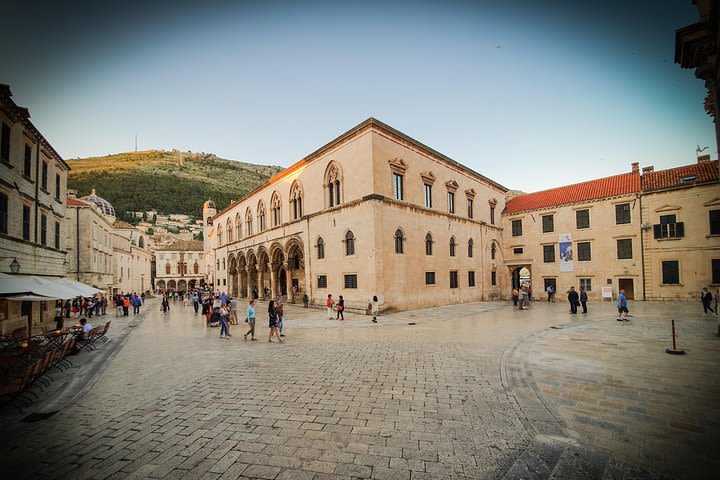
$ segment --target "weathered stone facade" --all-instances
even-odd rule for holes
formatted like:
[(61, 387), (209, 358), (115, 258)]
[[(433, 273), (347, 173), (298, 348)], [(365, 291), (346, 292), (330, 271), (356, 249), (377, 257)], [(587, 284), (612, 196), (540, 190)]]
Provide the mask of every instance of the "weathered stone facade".
[(205, 285), (205, 258), (202, 241), (189, 240), (176, 242), (170, 245), (156, 250), (156, 269), (155, 286), (156, 290), (185, 291)]

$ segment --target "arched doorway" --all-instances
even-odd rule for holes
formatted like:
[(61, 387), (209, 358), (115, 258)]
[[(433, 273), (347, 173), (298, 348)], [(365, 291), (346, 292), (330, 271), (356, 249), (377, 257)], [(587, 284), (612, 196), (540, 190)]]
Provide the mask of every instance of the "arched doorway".
[(512, 285), (513, 289), (517, 288), (518, 290), (522, 285), (531, 286), (531, 276), (529, 268), (525, 266), (517, 266), (512, 270), (511, 275)]
[(169, 282), (168, 280), (167, 288), (170, 290), (176, 290), (176, 281), (174, 280), (170, 280)]
[(235, 257), (231, 255), (228, 260), (228, 280), (229, 284), (228, 287), (228, 291), (231, 296), (237, 297), (238, 289), (238, 275), (237, 262)]
[(287, 295), (287, 274), (284, 268), (280, 267), (278, 275), (278, 287), (280, 294), (284, 296), (285, 298)]
[(287, 292), (289, 302), (295, 302), (302, 298), (305, 281), (304, 258), (302, 242), (297, 238), (293, 238), (286, 244), (287, 256), (287, 261), (289, 281), (283, 284), (292, 291)]
[(191, 289), (191, 290), (196, 288), (196, 280), (189, 280), (188, 285), (189, 289)]
[(187, 289), (187, 284), (186, 280), (182, 279), (178, 281), (178, 291), (186, 291)]

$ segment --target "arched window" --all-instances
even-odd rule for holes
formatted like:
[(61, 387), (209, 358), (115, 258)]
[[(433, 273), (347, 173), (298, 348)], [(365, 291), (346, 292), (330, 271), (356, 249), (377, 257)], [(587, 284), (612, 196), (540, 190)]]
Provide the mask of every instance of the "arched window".
[(296, 220), (303, 216), (303, 193), (301, 185), (297, 181), (292, 184), (290, 195), (290, 201), (293, 220)]
[(468, 257), (471, 258), (473, 257), (473, 246), (474, 244), (473, 239), (469, 239), (468, 242)]
[(454, 236), (453, 235), (450, 239), (450, 256), (453, 257), (455, 256), (456, 250), (456, 241)]
[(222, 261), (222, 269), (224, 270), (226, 269), (226, 265), (225, 258), (223, 258)]
[(253, 234), (252, 229), (252, 214), (249, 208), (248, 209), (246, 213), (246, 228), (247, 236), (251, 236)]
[(218, 247), (223, 245), (223, 234), (222, 227), (220, 226), (218, 226), (217, 237)]
[(198, 274), (199, 272), (199, 265), (196, 260), (193, 266), (193, 272), (194, 274)]
[(324, 240), (320, 236), (317, 241), (317, 258), (322, 260), (325, 256), (324, 247)]
[(264, 231), (265, 229), (265, 214), (264, 205), (262, 201), (261, 200), (258, 204), (258, 209), (257, 213), (258, 217), (258, 232)]
[(237, 213), (235, 219), (235, 224), (237, 240), (240, 240), (242, 237), (242, 225), (241, 216)]
[(281, 203), (280, 196), (275, 192), (272, 197), (271, 202), (271, 206), (272, 218), (273, 226), (278, 226), (282, 223), (281, 218)]
[(497, 244), (493, 243), (491, 245), (491, 259), (494, 260), (496, 259), (496, 245)]
[(395, 244), (395, 253), (399, 254), (403, 254), (404, 252), (403, 237), (403, 233), (401, 229), (397, 229), (394, 236)]
[(345, 244), (346, 255), (354, 255), (355, 253), (355, 238), (352, 232), (348, 231), (346, 234), (345, 238), (346, 246)]
[(431, 255), (433, 254), (433, 239), (431, 233), (427, 233), (425, 239), (425, 247), (426, 255), (430, 256)]
[(217, 269), (219, 272), (220, 268), (220, 261), (218, 258), (217, 263)]
[(325, 181), (328, 203), (328, 207), (340, 205), (342, 201), (342, 172), (339, 165), (335, 162), (331, 162), (326, 170)]
[(230, 243), (233, 241), (233, 225), (230, 219), (229, 218), (226, 225), (227, 235), (227, 242)]
[(165, 267), (165, 271), (166, 275), (170, 275), (171, 273), (171, 265), (168, 263), (166, 263)]
[(145, 242), (143, 237), (141, 236), (140, 236), (138, 241), (138, 245), (140, 248), (144, 248), (145, 246)]

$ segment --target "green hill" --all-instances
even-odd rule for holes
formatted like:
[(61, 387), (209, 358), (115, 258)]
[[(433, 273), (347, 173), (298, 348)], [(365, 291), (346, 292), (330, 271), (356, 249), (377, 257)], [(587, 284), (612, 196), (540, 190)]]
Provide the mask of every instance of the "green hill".
[(68, 188), (77, 190), (78, 196), (88, 195), (94, 187), (98, 195), (108, 200), (114, 207), (119, 218), (129, 220), (124, 212), (155, 209), (162, 213), (181, 213), (200, 218), (203, 202), (212, 196), (220, 209), (224, 208), (234, 199), (238, 199), (280, 171), (282, 167), (257, 165), (218, 158), (213, 154), (153, 150), (149, 151), (122, 153), (99, 157), (68, 160), (71, 169), (68, 176)]

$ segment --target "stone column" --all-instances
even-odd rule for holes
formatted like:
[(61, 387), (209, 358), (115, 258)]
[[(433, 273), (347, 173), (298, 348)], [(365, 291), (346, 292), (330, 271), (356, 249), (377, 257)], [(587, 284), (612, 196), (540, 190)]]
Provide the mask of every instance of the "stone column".
[(287, 262), (283, 262), (283, 267), (286, 273), (286, 285), (287, 297), (286, 301), (290, 303), (294, 303), (294, 298), (292, 290), (292, 271), (290, 267), (290, 262), (285, 261)]
[(276, 275), (276, 271), (277, 264), (268, 262), (267, 267), (269, 272), (270, 278), (270, 286), (271, 298), (277, 298), (276, 286), (277, 282)]
[(259, 269), (257, 269), (257, 280), (258, 298), (259, 300), (263, 300), (265, 299), (264, 294), (263, 275), (263, 271)]
[(241, 276), (239, 280), (240, 282), (240, 295), (244, 298), (248, 298), (249, 273), (249, 271), (248, 267), (244, 267), (242, 271), (244, 276), (244, 283), (243, 281), (243, 277)]

